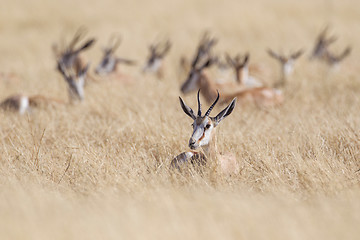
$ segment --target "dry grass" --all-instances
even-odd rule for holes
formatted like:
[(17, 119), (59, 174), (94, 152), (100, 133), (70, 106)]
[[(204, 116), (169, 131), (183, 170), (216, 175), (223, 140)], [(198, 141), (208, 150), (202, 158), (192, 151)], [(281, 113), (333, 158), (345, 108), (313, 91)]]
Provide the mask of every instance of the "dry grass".
[[(257, 1), (170, 1), (76, 1), (64, 0), (62, 4), (51, 1), (24, 1), (16, 0), (3, 3), (0, 12), (0, 72), (17, 72), (20, 79), (17, 83), (0, 83), (0, 97), (4, 97), (17, 92), (50, 96), (67, 99), (66, 85), (55, 70), (50, 45), (63, 34), (69, 36), (80, 25), (88, 25), (91, 35), (99, 37), (97, 45), (86, 54), (94, 67), (101, 53), (99, 47), (107, 42), (109, 35), (114, 32), (122, 32), (124, 40), (118, 52), (125, 56), (144, 61), (147, 44), (157, 37), (168, 36), (173, 40), (174, 46), (168, 59), (166, 76), (163, 81), (140, 75), (138, 67), (124, 67), (123, 72), (138, 79), (134, 85), (125, 86), (115, 81), (90, 84), (86, 90), (86, 102), (73, 106), (57, 106), (35, 111), (29, 117), (0, 112), (0, 239), (356, 239), (360, 233), (360, 172), (356, 172), (360, 167), (360, 104), (359, 51), (356, 44), (360, 42), (358, 19), (360, 12), (360, 1)], [(229, 177), (214, 173), (206, 173), (202, 176), (195, 172), (182, 174), (168, 170), (170, 159), (185, 150), (191, 133), (190, 120), (181, 110), (178, 101), (179, 90), (178, 59), (181, 54), (191, 55), (202, 31), (209, 28), (221, 39), (217, 50), (234, 52), (250, 50), (253, 62), (262, 62), (275, 72), (269, 84), (276, 78), (278, 67), (264, 52), (270, 46), (276, 49), (295, 49), (303, 47), (310, 51), (315, 34), (327, 22), (332, 23), (334, 30), (340, 37), (334, 48), (339, 50), (347, 44), (353, 44), (353, 52), (338, 71), (330, 71), (321, 65), (308, 62), (304, 56), (297, 65), (296, 72), (286, 90), (287, 101), (281, 108), (264, 111), (254, 108), (236, 108), (233, 114), (222, 123), (218, 132), (218, 144), (221, 151), (235, 153), (241, 168), (240, 174)], [(184, 98), (190, 106), (195, 106), (195, 93)]]

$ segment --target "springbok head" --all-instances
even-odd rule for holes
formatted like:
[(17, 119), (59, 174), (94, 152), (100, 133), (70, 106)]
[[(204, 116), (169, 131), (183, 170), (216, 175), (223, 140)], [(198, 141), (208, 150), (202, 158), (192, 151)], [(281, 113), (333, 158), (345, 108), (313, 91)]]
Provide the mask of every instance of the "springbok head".
[(323, 58), (327, 51), (329, 46), (337, 40), (337, 37), (335, 36), (327, 36), (327, 31), (328, 33), (329, 26), (326, 26), (320, 33), (317, 38), (312, 53), (310, 57), (310, 59), (319, 59)]
[(192, 61), (190, 71), (186, 80), (181, 87), (181, 92), (186, 94), (200, 88), (200, 78), (202, 71), (206, 68), (210, 66), (218, 60), (211, 56), (211, 50), (213, 46), (217, 43), (217, 39), (209, 37), (209, 33), (205, 31), (205, 33), (201, 39), (197, 49), (196, 55)]
[(180, 103), (182, 108), (185, 113), (194, 120), (193, 125), (192, 123), (193, 128), (193, 132), (191, 137), (189, 141), (189, 147), (194, 150), (198, 148), (209, 144), (214, 137), (215, 133), (215, 129), (223, 119), (231, 114), (235, 106), (236, 98), (233, 99), (231, 103), (216, 116), (214, 117), (210, 117), (210, 113), (216, 104), (219, 99), (219, 92), (216, 99), (203, 116), (202, 115), (200, 99), (199, 95), (200, 93), (200, 89), (197, 94), (198, 108), (197, 116), (195, 115), (192, 109), (188, 106), (184, 102), (181, 97), (179, 97)]
[(203, 70), (209, 67), (214, 63), (216, 62), (216, 59), (209, 57), (204, 63), (199, 62), (196, 64), (191, 66), (191, 69), (188, 76), (186, 80), (182, 85), (181, 87), (181, 91), (184, 95), (185, 94), (189, 93), (195, 90), (200, 88), (201, 80), (201, 75)]
[(84, 38), (87, 32), (85, 28), (84, 27), (80, 27), (69, 44), (61, 44), (64, 45), (60, 47), (56, 44), (53, 45), (53, 50), (56, 57), (56, 59), (58, 59), (62, 62), (63, 66), (67, 69), (71, 69), (72, 68), (76, 70), (74, 71), (79, 71), (82, 67), (83, 69), (82, 63), (79, 57), (79, 54), (90, 47), (94, 44), (95, 40), (94, 38), (91, 38), (87, 40), (82, 44), (81, 43), (80, 47), (76, 47), (76, 46), (81, 39)]
[(108, 46), (103, 49), (103, 55), (102, 59), (98, 65), (95, 70), (96, 73), (100, 75), (106, 75), (116, 71), (117, 66), (119, 63), (123, 63), (129, 65), (134, 65), (135, 63), (134, 61), (117, 57), (115, 56), (115, 52), (120, 45), (121, 43), (121, 38), (119, 37), (111, 37), (109, 41), (109, 42)]
[(246, 53), (243, 57), (239, 54), (238, 54), (233, 58), (228, 54), (226, 54), (226, 59), (229, 65), (234, 69), (237, 82), (239, 83), (243, 83), (242, 81), (246, 78), (248, 77), (248, 65), (250, 56), (249, 53)]
[(14, 95), (7, 98), (0, 103), (0, 108), (4, 110), (8, 110), (15, 111), (22, 115), (23, 114), (27, 112), (30, 112), (31, 108), (30, 107), (29, 97), (24, 95), (20, 95), (22, 94), (18, 95)]
[(324, 56), (324, 59), (329, 66), (334, 67), (338, 66), (340, 62), (344, 60), (346, 57), (350, 55), (351, 51), (351, 47), (349, 46), (343, 50), (343, 52), (337, 55), (332, 53), (327, 50)]
[(145, 65), (143, 68), (143, 72), (151, 72), (153, 73), (158, 72), (161, 67), (163, 59), (168, 53), (171, 48), (171, 41), (167, 40), (163, 42), (159, 42), (155, 44), (151, 44), (149, 47), (149, 54)]
[(62, 61), (58, 61), (58, 69), (59, 71), (62, 75), (68, 86), (70, 101), (82, 101), (84, 98), (84, 88), (86, 77), (90, 64), (88, 63), (84, 68), (77, 72), (67, 70), (64, 63)]
[(275, 53), (273, 50), (269, 49), (267, 51), (270, 57), (271, 57), (278, 61), (281, 65), (282, 72), (283, 76), (288, 76), (293, 73), (295, 61), (305, 52), (301, 49), (297, 51), (293, 52), (292, 52), (288, 55), (281, 54), (279, 53)]

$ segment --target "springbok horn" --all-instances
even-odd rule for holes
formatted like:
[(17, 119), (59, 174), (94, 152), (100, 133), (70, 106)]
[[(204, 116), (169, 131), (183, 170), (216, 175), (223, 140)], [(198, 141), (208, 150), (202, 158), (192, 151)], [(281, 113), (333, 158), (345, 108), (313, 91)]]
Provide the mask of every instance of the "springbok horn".
[(201, 110), (201, 106), (199, 94), (200, 93), (200, 89), (199, 89), (197, 94), (198, 106), (198, 115), (197, 113), (198, 117), (201, 117), (201, 113), (202, 115)]
[(219, 99), (219, 93), (217, 90), (217, 97), (213, 104), (211, 105), (205, 114), (205, 116), (209, 116), (209, 115), (213, 108), (215, 106)]

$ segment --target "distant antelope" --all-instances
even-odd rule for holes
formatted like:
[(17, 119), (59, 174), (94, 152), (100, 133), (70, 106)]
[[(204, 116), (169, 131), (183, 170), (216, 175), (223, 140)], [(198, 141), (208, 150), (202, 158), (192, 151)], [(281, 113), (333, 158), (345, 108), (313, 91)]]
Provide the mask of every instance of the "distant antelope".
[[(179, 67), (180, 65), (180, 73), (184, 73), (188, 74), (188, 73), (195, 64), (202, 58), (207, 57), (212, 54), (211, 49), (217, 44), (218, 40), (214, 37), (210, 37), (210, 35), (208, 31), (206, 31), (202, 36), (197, 47), (197, 51), (192, 60), (190, 61), (186, 56), (182, 56), (181, 55)], [(219, 64), (219, 60), (220, 59), (216, 58), (216, 63)], [(224, 66), (223, 63), (222, 66)]]
[(334, 36), (327, 37), (328, 26), (324, 28), (324, 29), (319, 35), (316, 42), (313, 52), (311, 56), (311, 59), (316, 58), (325, 62), (328, 66), (333, 67), (337, 66), (337, 65), (351, 53), (351, 47), (349, 47), (349, 46), (344, 49), (342, 53), (338, 54), (337, 55), (331, 52), (330, 52), (329, 48), (330, 44), (334, 43), (337, 39), (337, 38), (338, 37)]
[[(17, 112), (20, 114), (23, 114), (30, 111), (34, 107), (38, 107), (52, 103), (65, 104), (64, 101), (39, 95), (28, 96), (20, 94), (10, 96), (4, 100), (0, 104), (0, 108), (4, 110), (9, 110)], [(73, 102), (77, 100), (82, 101), (84, 98), (84, 86), (86, 74), (89, 68), (89, 64), (83, 69), (79, 72), (75, 74), (65, 68), (64, 64), (60, 60), (58, 63), (58, 69), (63, 76), (68, 85), (69, 92), (70, 102)]]
[(343, 50), (343, 52), (337, 55), (332, 53), (328, 50), (325, 53), (323, 57), (324, 61), (331, 67), (335, 67), (348, 56), (350, 55), (351, 51), (351, 47), (348, 46), (347, 48)]
[(96, 74), (101, 75), (114, 75), (118, 77), (122, 77), (122, 75), (119, 71), (118, 65), (121, 64), (131, 65), (135, 65), (135, 61), (117, 57), (115, 56), (115, 52), (120, 45), (121, 43), (121, 38), (119, 37), (114, 37), (110, 38), (109, 43), (107, 47), (103, 49), (104, 54), (103, 55), (102, 59), (98, 65), (95, 70)]
[(269, 107), (276, 106), (282, 103), (284, 99), (283, 95), (281, 91), (273, 88), (263, 87), (245, 88), (237, 84), (233, 85), (229, 84), (218, 84), (213, 81), (204, 70), (213, 64), (214, 60), (210, 58), (201, 64), (196, 63), (192, 68), (186, 81), (182, 84), (181, 89), (182, 93), (186, 94), (200, 88), (203, 90), (201, 92), (207, 102), (211, 102), (215, 99), (217, 95), (218, 90), (222, 96), (222, 102), (228, 102), (233, 98), (237, 96), (238, 102), (245, 104), (252, 103), (259, 107)]
[(8, 110), (15, 111), (21, 114), (23, 114), (28, 111), (29, 111), (30, 108), (29, 97), (20, 94), (18, 95), (14, 95), (7, 98), (0, 103), (0, 108), (4, 110)]
[(168, 40), (164, 42), (159, 42), (155, 44), (150, 44), (149, 49), (150, 53), (147, 59), (145, 66), (144, 66), (142, 71), (145, 73), (149, 72), (151, 73), (155, 73), (158, 78), (161, 79), (164, 77), (164, 69), (163, 62), (164, 58), (168, 53), (171, 48), (171, 44), (169, 40)]
[(329, 46), (337, 40), (337, 37), (335, 36), (327, 36), (328, 28), (330, 27), (326, 26), (320, 33), (317, 38), (312, 53), (310, 57), (310, 59), (322, 59), (325, 55), (327, 51)]
[(27, 112), (30, 112), (32, 108), (44, 106), (46, 106), (53, 103), (60, 104), (66, 104), (61, 100), (60, 100), (43, 96), (39, 95), (28, 96), (21, 94), (17, 94), (8, 97), (0, 103), (0, 108), (7, 111), (7, 110), (17, 112), (20, 114), (23, 114)]
[(296, 60), (305, 52), (301, 49), (295, 52), (293, 52), (288, 55), (284, 55), (279, 53), (275, 53), (273, 50), (269, 49), (267, 51), (269, 55), (270, 56), (279, 62), (281, 67), (281, 74), (279, 82), (275, 84), (275, 87), (283, 87), (286, 83), (287, 79), (292, 73), (294, 69), (294, 65)]
[(263, 86), (263, 83), (262, 83), (258, 80), (252, 76), (249, 75), (249, 60), (250, 56), (247, 52), (243, 57), (239, 54), (238, 54), (233, 58), (230, 57), (229, 54), (226, 54), (226, 58), (228, 63), (233, 69), (235, 73), (237, 83), (245, 87), (259, 87)]
[(68, 45), (59, 47), (57, 44), (53, 44), (53, 49), (55, 56), (57, 60), (62, 62), (63, 66), (66, 70), (73, 69), (73, 71), (78, 72), (82, 70), (87, 64), (83, 57), (81, 57), (80, 53), (92, 46), (94, 44), (95, 40), (94, 38), (91, 38), (85, 41), (86, 42), (79, 47), (76, 47), (77, 43), (84, 37), (86, 33), (86, 29), (82, 27), (78, 29), (73, 38)]
[[(225, 154), (221, 155), (217, 150), (216, 141), (216, 128), (222, 120), (231, 114), (235, 106), (236, 99), (233, 99), (230, 104), (215, 117), (210, 117), (210, 114), (219, 99), (219, 93), (216, 99), (203, 116), (202, 117), (200, 98), (199, 94), (201, 90), (199, 90), (197, 95), (198, 107), (197, 115), (195, 115), (192, 109), (184, 103), (181, 97), (179, 97), (181, 107), (186, 114), (194, 120), (193, 125), (193, 132), (188, 145), (192, 151), (184, 152), (179, 155), (172, 160), (171, 166), (180, 169), (183, 164), (190, 163), (197, 165), (205, 165), (208, 161), (212, 161), (218, 165), (223, 172), (228, 173), (237, 173), (239, 169), (235, 156), (232, 154)], [(196, 151), (199, 147), (203, 149), (203, 153)]]
[[(217, 42), (217, 39), (210, 37), (208, 32), (205, 32), (200, 41), (197, 47), (197, 50), (194, 56), (190, 66), (188, 68), (188, 76), (186, 81), (182, 84), (181, 89), (182, 93), (186, 94), (190, 92), (200, 88), (200, 85), (203, 85), (205, 90), (205, 94), (203, 90), (202, 93), (206, 95), (206, 101), (211, 102), (216, 96), (216, 89), (220, 90), (222, 95), (226, 90), (233, 91), (238, 88), (242, 87), (237, 84), (233, 83), (217, 83), (211, 80), (207, 73), (204, 72), (204, 70), (213, 64), (217, 63), (218, 59), (213, 57), (212, 56), (212, 49)], [(214, 91), (208, 91), (209, 88), (204, 85), (214, 85)], [(188, 62), (187, 60), (182, 62)], [(202, 60), (207, 59), (204, 61)]]
[(60, 60), (58, 63), (58, 69), (59, 71), (62, 75), (68, 86), (70, 102), (79, 101), (85, 100), (84, 99), (85, 95), (84, 90), (84, 88), (86, 77), (89, 67), (90, 64), (88, 64), (77, 72), (67, 70), (64, 63)]

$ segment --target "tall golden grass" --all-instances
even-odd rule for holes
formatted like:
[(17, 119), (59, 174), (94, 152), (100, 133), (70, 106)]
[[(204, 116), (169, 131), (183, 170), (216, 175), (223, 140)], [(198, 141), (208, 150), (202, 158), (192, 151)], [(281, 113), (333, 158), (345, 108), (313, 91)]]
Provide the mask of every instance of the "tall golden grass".
[[(0, 111), (0, 239), (357, 239), (360, 233), (360, 145), (360, 104), (359, 51), (356, 44), (360, 42), (359, 23), (360, 1), (237, 1), (163, 1), (69, 1), (4, 1), (0, 10), (0, 71), (18, 74), (18, 81), (0, 82), (0, 95), (2, 99), (13, 93), (40, 94), (67, 100), (66, 84), (56, 70), (50, 46), (62, 37), (69, 39), (78, 26), (88, 26), (89, 34), (98, 38), (96, 46), (84, 54), (95, 67), (101, 55), (100, 47), (106, 44), (110, 35), (116, 31), (124, 37), (117, 54), (138, 60), (140, 65), (144, 63), (149, 43), (156, 39), (168, 37), (173, 41), (173, 47), (166, 61), (165, 79), (160, 81), (153, 77), (140, 75), (140, 67), (123, 67), (123, 72), (137, 79), (133, 85), (124, 85), (116, 81), (105, 81), (89, 84), (86, 89), (86, 100), (80, 104), (36, 109), (27, 117)], [(195, 171), (184, 173), (168, 171), (171, 158), (187, 149), (187, 142), (191, 134), (191, 121), (181, 110), (178, 100), (180, 82), (185, 78), (178, 73), (178, 62), (181, 55), (191, 56), (202, 33), (207, 28), (221, 40), (215, 50), (234, 53), (247, 51), (251, 52), (251, 62), (266, 64), (273, 74), (266, 82), (271, 85), (278, 76), (278, 64), (264, 53), (267, 47), (286, 51), (306, 48), (306, 56), (301, 58), (285, 90), (286, 102), (281, 107), (264, 111), (253, 107), (236, 107), (232, 115), (222, 122), (218, 131), (218, 150), (235, 153), (240, 166), (240, 173), (234, 176), (225, 176), (219, 173), (200, 174)], [(308, 59), (315, 37), (322, 27), (328, 22), (339, 38), (332, 48), (337, 52), (350, 43), (353, 47), (352, 53), (336, 71)], [(195, 93), (185, 97), (187, 103), (196, 109)]]

